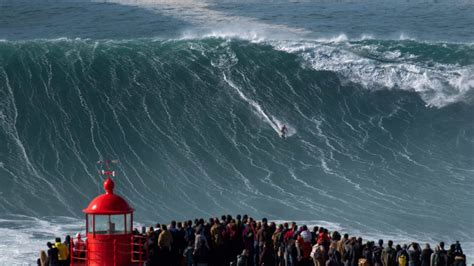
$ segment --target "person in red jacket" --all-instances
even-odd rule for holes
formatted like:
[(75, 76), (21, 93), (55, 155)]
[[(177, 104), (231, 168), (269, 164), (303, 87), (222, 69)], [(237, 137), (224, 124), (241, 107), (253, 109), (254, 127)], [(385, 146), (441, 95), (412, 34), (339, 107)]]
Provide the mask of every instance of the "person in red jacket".
[(297, 239), (296, 244), (298, 254), (297, 259), (298, 262), (297, 265), (301, 265), (303, 266), (307, 265), (311, 265), (311, 253), (312, 249), (311, 242), (311, 231), (307, 230), (306, 226), (303, 226), (300, 234)]

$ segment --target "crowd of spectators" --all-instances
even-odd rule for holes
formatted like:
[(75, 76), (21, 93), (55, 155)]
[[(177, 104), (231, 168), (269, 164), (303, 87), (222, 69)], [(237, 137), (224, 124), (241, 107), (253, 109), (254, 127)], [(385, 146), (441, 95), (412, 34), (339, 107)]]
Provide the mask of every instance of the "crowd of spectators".
[[(170, 225), (158, 224), (152, 227), (142, 229), (142, 235), (146, 236), (147, 242), (144, 247), (147, 251), (147, 265), (227, 265), (250, 266), (264, 265), (287, 266), (424, 266), (466, 266), (466, 259), (459, 242), (453, 243), (446, 251), (444, 242), (438, 243), (433, 251), (427, 242), (423, 248), (416, 242), (396, 245), (389, 239), (386, 244), (382, 239), (375, 243), (371, 241), (364, 242), (362, 238), (346, 234), (342, 235), (336, 231), (331, 233), (326, 228), (315, 226), (311, 229), (304, 225), (298, 226), (295, 222), (279, 224), (264, 219), (257, 221), (246, 215), (233, 217), (228, 214), (220, 218), (198, 219), (181, 222), (172, 221)], [(138, 235), (139, 231), (135, 229), (134, 233)]]
[[(336, 231), (330, 232), (326, 228), (315, 226), (311, 229), (304, 225), (298, 226), (295, 222), (279, 224), (269, 222), (264, 218), (259, 222), (246, 215), (242, 217), (238, 215), (234, 218), (229, 214), (220, 218), (198, 219), (181, 222), (172, 221), (169, 225), (157, 224), (148, 228), (143, 227), (141, 231), (134, 229), (133, 260), (138, 261), (143, 260), (146, 266), (219, 266), (223, 265), (248, 266), (392, 266), (466, 266), (466, 258), (459, 242), (453, 243), (446, 251), (444, 242), (439, 242), (433, 250), (427, 242), (423, 248), (416, 242), (396, 245), (390, 240), (385, 244), (381, 238), (376, 244), (372, 241), (363, 241), (362, 237), (343, 235)], [(48, 252), (42, 251), (38, 260), (39, 266), (62, 266), (70, 265), (70, 249), (75, 257), (85, 257), (86, 245), (79, 233), (72, 243), (68, 235), (62, 244), (59, 237), (54, 243), (47, 242)]]

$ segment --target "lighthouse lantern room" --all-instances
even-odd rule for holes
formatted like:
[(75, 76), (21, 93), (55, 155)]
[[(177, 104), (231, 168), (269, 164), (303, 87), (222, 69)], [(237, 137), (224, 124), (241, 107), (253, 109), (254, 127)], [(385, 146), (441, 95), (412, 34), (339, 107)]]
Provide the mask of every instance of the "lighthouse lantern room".
[(120, 265), (131, 265), (131, 243), (133, 220), (133, 210), (124, 199), (113, 192), (115, 184), (110, 176), (115, 176), (115, 172), (108, 169), (109, 161), (105, 161), (106, 170), (101, 170), (100, 173), (106, 177), (104, 184), (105, 193), (96, 197), (90, 203), (87, 208), (82, 211), (86, 214), (87, 253), (87, 265), (100, 265), (105, 266)]

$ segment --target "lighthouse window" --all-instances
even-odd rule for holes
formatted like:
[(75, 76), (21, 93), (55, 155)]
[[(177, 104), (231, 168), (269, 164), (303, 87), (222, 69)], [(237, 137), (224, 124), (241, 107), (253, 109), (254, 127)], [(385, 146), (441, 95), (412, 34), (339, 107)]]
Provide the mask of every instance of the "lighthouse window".
[(110, 232), (108, 233), (113, 234), (123, 234), (125, 230), (125, 226), (124, 222), (125, 222), (124, 218), (124, 214), (119, 214), (121, 215), (110, 215), (110, 221), (111, 223)]
[(95, 217), (95, 233), (98, 234), (108, 234), (109, 224), (109, 215), (94, 215)]

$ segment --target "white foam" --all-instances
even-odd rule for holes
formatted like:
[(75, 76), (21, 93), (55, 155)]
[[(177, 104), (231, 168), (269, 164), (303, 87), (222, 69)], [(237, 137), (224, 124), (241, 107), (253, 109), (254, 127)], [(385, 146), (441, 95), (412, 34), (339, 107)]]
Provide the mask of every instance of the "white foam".
[(294, 136), (293, 135), (297, 132), (295, 128), (286, 121), (282, 121), (274, 116), (272, 116), (272, 119), (276, 124), (278, 128), (279, 129), (280, 129), (285, 125), (287, 129), (287, 132), (286, 137)]
[(362, 44), (331, 44), (316, 42), (285, 42), (277, 41), (272, 43), (277, 50), (299, 54), (313, 69), (333, 71), (352, 81), (360, 84), (367, 88), (376, 89), (400, 89), (418, 92), (428, 106), (442, 107), (452, 103), (464, 100), (466, 94), (474, 88), (474, 65), (462, 66), (450, 64), (417, 62), (413, 60), (416, 56), (408, 54), (403, 54), (399, 51), (388, 51), (378, 55), (387, 60), (378, 60), (362, 56), (352, 50), (372, 48)]
[(334, 43), (347, 42), (349, 39), (346, 34), (342, 33), (340, 34), (335, 36), (324, 38), (319, 38), (315, 39), (316, 42), (327, 43)]
[(409, 36), (405, 33), (401, 33), (399, 37), (399, 40), (415, 40), (415, 38)]
[(247, 40), (251, 42), (257, 43), (265, 41), (265, 37), (263, 37), (263, 33), (256, 30), (243, 30), (239, 27), (238, 29), (233, 30), (232, 27), (227, 27), (226, 29), (210, 30), (204, 31), (200, 31), (192, 30), (184, 31), (179, 39), (186, 40), (213, 38), (232, 39), (238, 39)]
[(54, 242), (55, 237), (60, 237), (63, 242), (66, 234), (74, 235), (75, 233), (84, 231), (84, 222), (73, 218), (65, 217), (45, 219), (40, 219), (27, 216), (16, 215), (14, 216), (2, 217), (0, 220), (0, 234), (2, 237), (0, 244), (0, 254), (10, 254), (7, 256), (0, 256), (0, 265), (32, 265), (36, 263), (36, 258), (38, 258), (40, 250), (47, 250), (46, 242)]
[(360, 38), (360, 40), (371, 40), (375, 38), (372, 34), (362, 34)]

